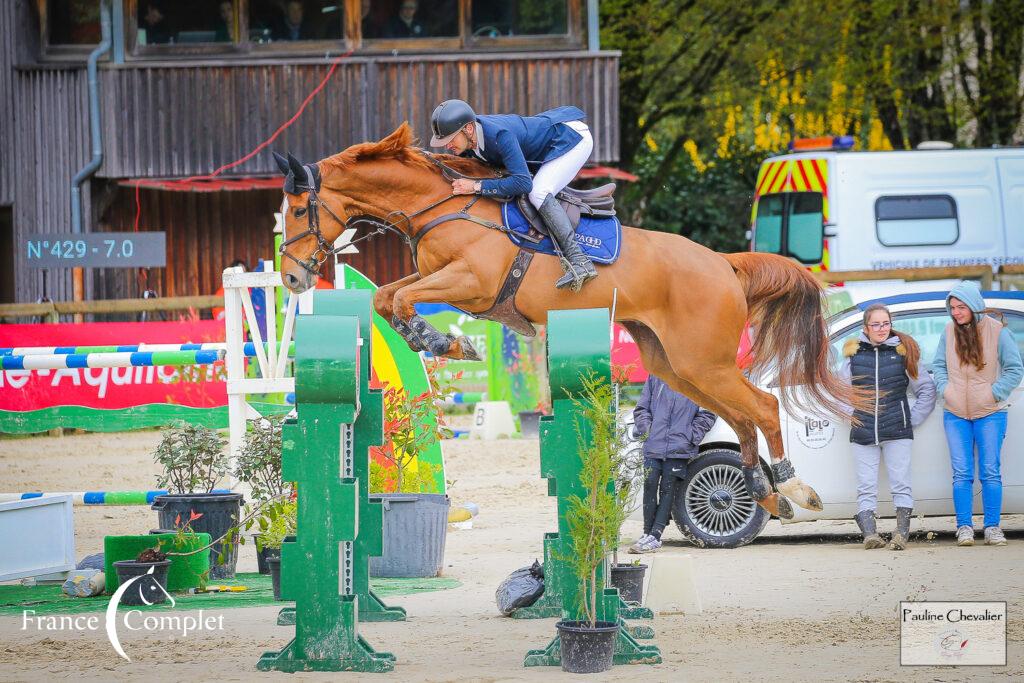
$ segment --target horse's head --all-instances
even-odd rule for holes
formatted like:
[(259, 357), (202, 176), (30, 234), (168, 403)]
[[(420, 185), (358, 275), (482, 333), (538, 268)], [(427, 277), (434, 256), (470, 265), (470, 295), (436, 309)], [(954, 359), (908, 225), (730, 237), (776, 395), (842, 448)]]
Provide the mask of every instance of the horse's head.
[[(303, 164), (292, 156), (273, 155), (285, 177), (283, 214), (282, 275), (284, 285), (290, 290), (298, 293), (314, 287), (322, 263), (333, 254), (335, 240), (341, 235), (351, 218), (354, 228), (362, 221), (366, 224), (402, 232), (410, 238), (416, 229), (415, 219), (445, 200), (445, 193), (451, 191), (450, 182), (442, 173), (438, 165), (413, 145), (413, 133), (405, 122), (380, 141), (360, 143), (315, 164)], [(478, 175), (494, 175), (476, 161), (442, 156), (450, 170)]]
[(343, 203), (327, 204), (320, 200), (321, 178), (318, 164), (303, 164), (290, 154), (284, 157), (275, 152), (274, 157), (285, 178), (284, 187), (284, 201), (282, 205), (282, 282), (291, 292), (300, 293), (314, 287), (323, 262), (331, 255), (334, 243), (343, 230), (347, 217)]

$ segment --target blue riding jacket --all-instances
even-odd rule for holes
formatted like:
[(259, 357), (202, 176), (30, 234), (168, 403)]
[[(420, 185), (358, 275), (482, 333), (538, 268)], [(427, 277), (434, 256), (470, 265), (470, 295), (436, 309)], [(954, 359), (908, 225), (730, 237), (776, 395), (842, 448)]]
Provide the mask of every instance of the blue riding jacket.
[[(480, 154), (488, 163), (506, 168), (510, 175), (499, 179), (488, 179), (481, 181), (481, 195), (509, 197), (529, 193), (532, 188), (531, 166), (534, 170), (544, 163), (560, 157), (578, 144), (583, 138), (578, 132), (563, 124), (569, 121), (584, 121), (587, 115), (576, 106), (563, 106), (532, 116), (525, 117), (516, 115), (478, 115), (477, 119), (483, 134), (483, 148)], [(463, 156), (477, 156), (471, 149)]]

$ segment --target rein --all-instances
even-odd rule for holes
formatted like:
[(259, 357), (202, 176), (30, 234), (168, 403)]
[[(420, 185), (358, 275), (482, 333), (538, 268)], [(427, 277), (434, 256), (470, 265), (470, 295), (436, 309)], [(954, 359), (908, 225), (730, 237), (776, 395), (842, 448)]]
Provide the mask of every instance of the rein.
[[(319, 276), (321, 267), (327, 259), (360, 242), (391, 231), (400, 236), (410, 249), (414, 265), (418, 272), (417, 252), (419, 243), (426, 234), (441, 224), (455, 220), (467, 220), (487, 228), (508, 233), (508, 229), (503, 225), (469, 214), (469, 209), (480, 199), (479, 195), (473, 196), (465, 206), (457, 212), (443, 215), (430, 221), (413, 236), (398, 228), (399, 224), (404, 221), (410, 232), (414, 229), (411, 220), (459, 196), (452, 193), (410, 214), (397, 210), (391, 211), (382, 220), (372, 216), (360, 216), (344, 221), (333, 211), (327, 203), (319, 200), (316, 181), (311, 170), (305, 166), (308, 190), (306, 209), (308, 217), (306, 231), (289, 238), (285, 234), (279, 249), (281, 255), (290, 259), (314, 276)], [(374, 231), (336, 247), (326, 240), (320, 228), (319, 209), (321, 205), (344, 229), (363, 222), (376, 227)], [(288, 246), (308, 236), (314, 236), (317, 240), (317, 248), (306, 261), (301, 261), (287, 251)], [(443, 177), (449, 181), (457, 179), (484, 180), (465, 175), (448, 166), (425, 149), (419, 151), (440, 170)], [(397, 216), (398, 220), (393, 220), (392, 216)]]

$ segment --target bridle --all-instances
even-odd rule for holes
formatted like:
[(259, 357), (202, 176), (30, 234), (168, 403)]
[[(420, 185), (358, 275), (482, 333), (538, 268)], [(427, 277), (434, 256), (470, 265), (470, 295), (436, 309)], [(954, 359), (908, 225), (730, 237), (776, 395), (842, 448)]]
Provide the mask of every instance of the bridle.
[[(304, 180), (297, 178), (293, 169), (284, 189), (295, 194), (307, 192), (305, 212), (307, 216), (307, 230), (290, 238), (285, 234), (287, 215), (282, 220), (282, 241), (278, 252), (293, 261), (313, 276), (319, 276), (321, 267), (327, 259), (360, 242), (391, 231), (397, 234), (410, 248), (414, 265), (417, 269), (417, 248), (420, 241), (432, 229), (443, 223), (454, 220), (468, 220), (488, 228), (507, 232), (507, 227), (467, 213), (480, 197), (476, 195), (458, 212), (443, 215), (430, 221), (421, 229), (413, 235), (413, 219), (459, 196), (452, 193), (412, 213), (396, 210), (390, 212), (382, 219), (372, 216), (362, 215), (344, 220), (325, 202), (319, 199), (318, 190), (320, 183), (319, 171), (315, 163), (302, 166), (306, 176)], [(374, 227), (373, 231), (339, 246), (334, 246), (321, 232), (319, 210), (320, 206), (345, 229), (363, 222)], [(317, 247), (307, 260), (300, 260), (287, 251), (288, 246), (309, 236), (316, 237)], [(439, 169), (447, 181), (457, 179), (484, 180), (462, 174), (449, 166), (426, 150), (418, 150)], [(403, 223), (408, 227), (408, 234), (398, 226)]]

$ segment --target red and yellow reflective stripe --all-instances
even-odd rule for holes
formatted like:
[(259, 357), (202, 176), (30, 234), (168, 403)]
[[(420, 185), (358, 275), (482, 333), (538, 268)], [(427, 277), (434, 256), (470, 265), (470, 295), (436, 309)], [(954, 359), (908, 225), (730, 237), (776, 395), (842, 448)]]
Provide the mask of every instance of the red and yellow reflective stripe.
[(823, 219), (829, 221), (828, 172), (827, 159), (795, 159), (793, 160), (769, 161), (762, 164), (759, 170), (755, 187), (754, 204), (752, 208), (751, 225), (756, 218), (757, 201), (762, 195), (786, 192), (800, 192), (813, 191), (820, 192), (823, 197)]

